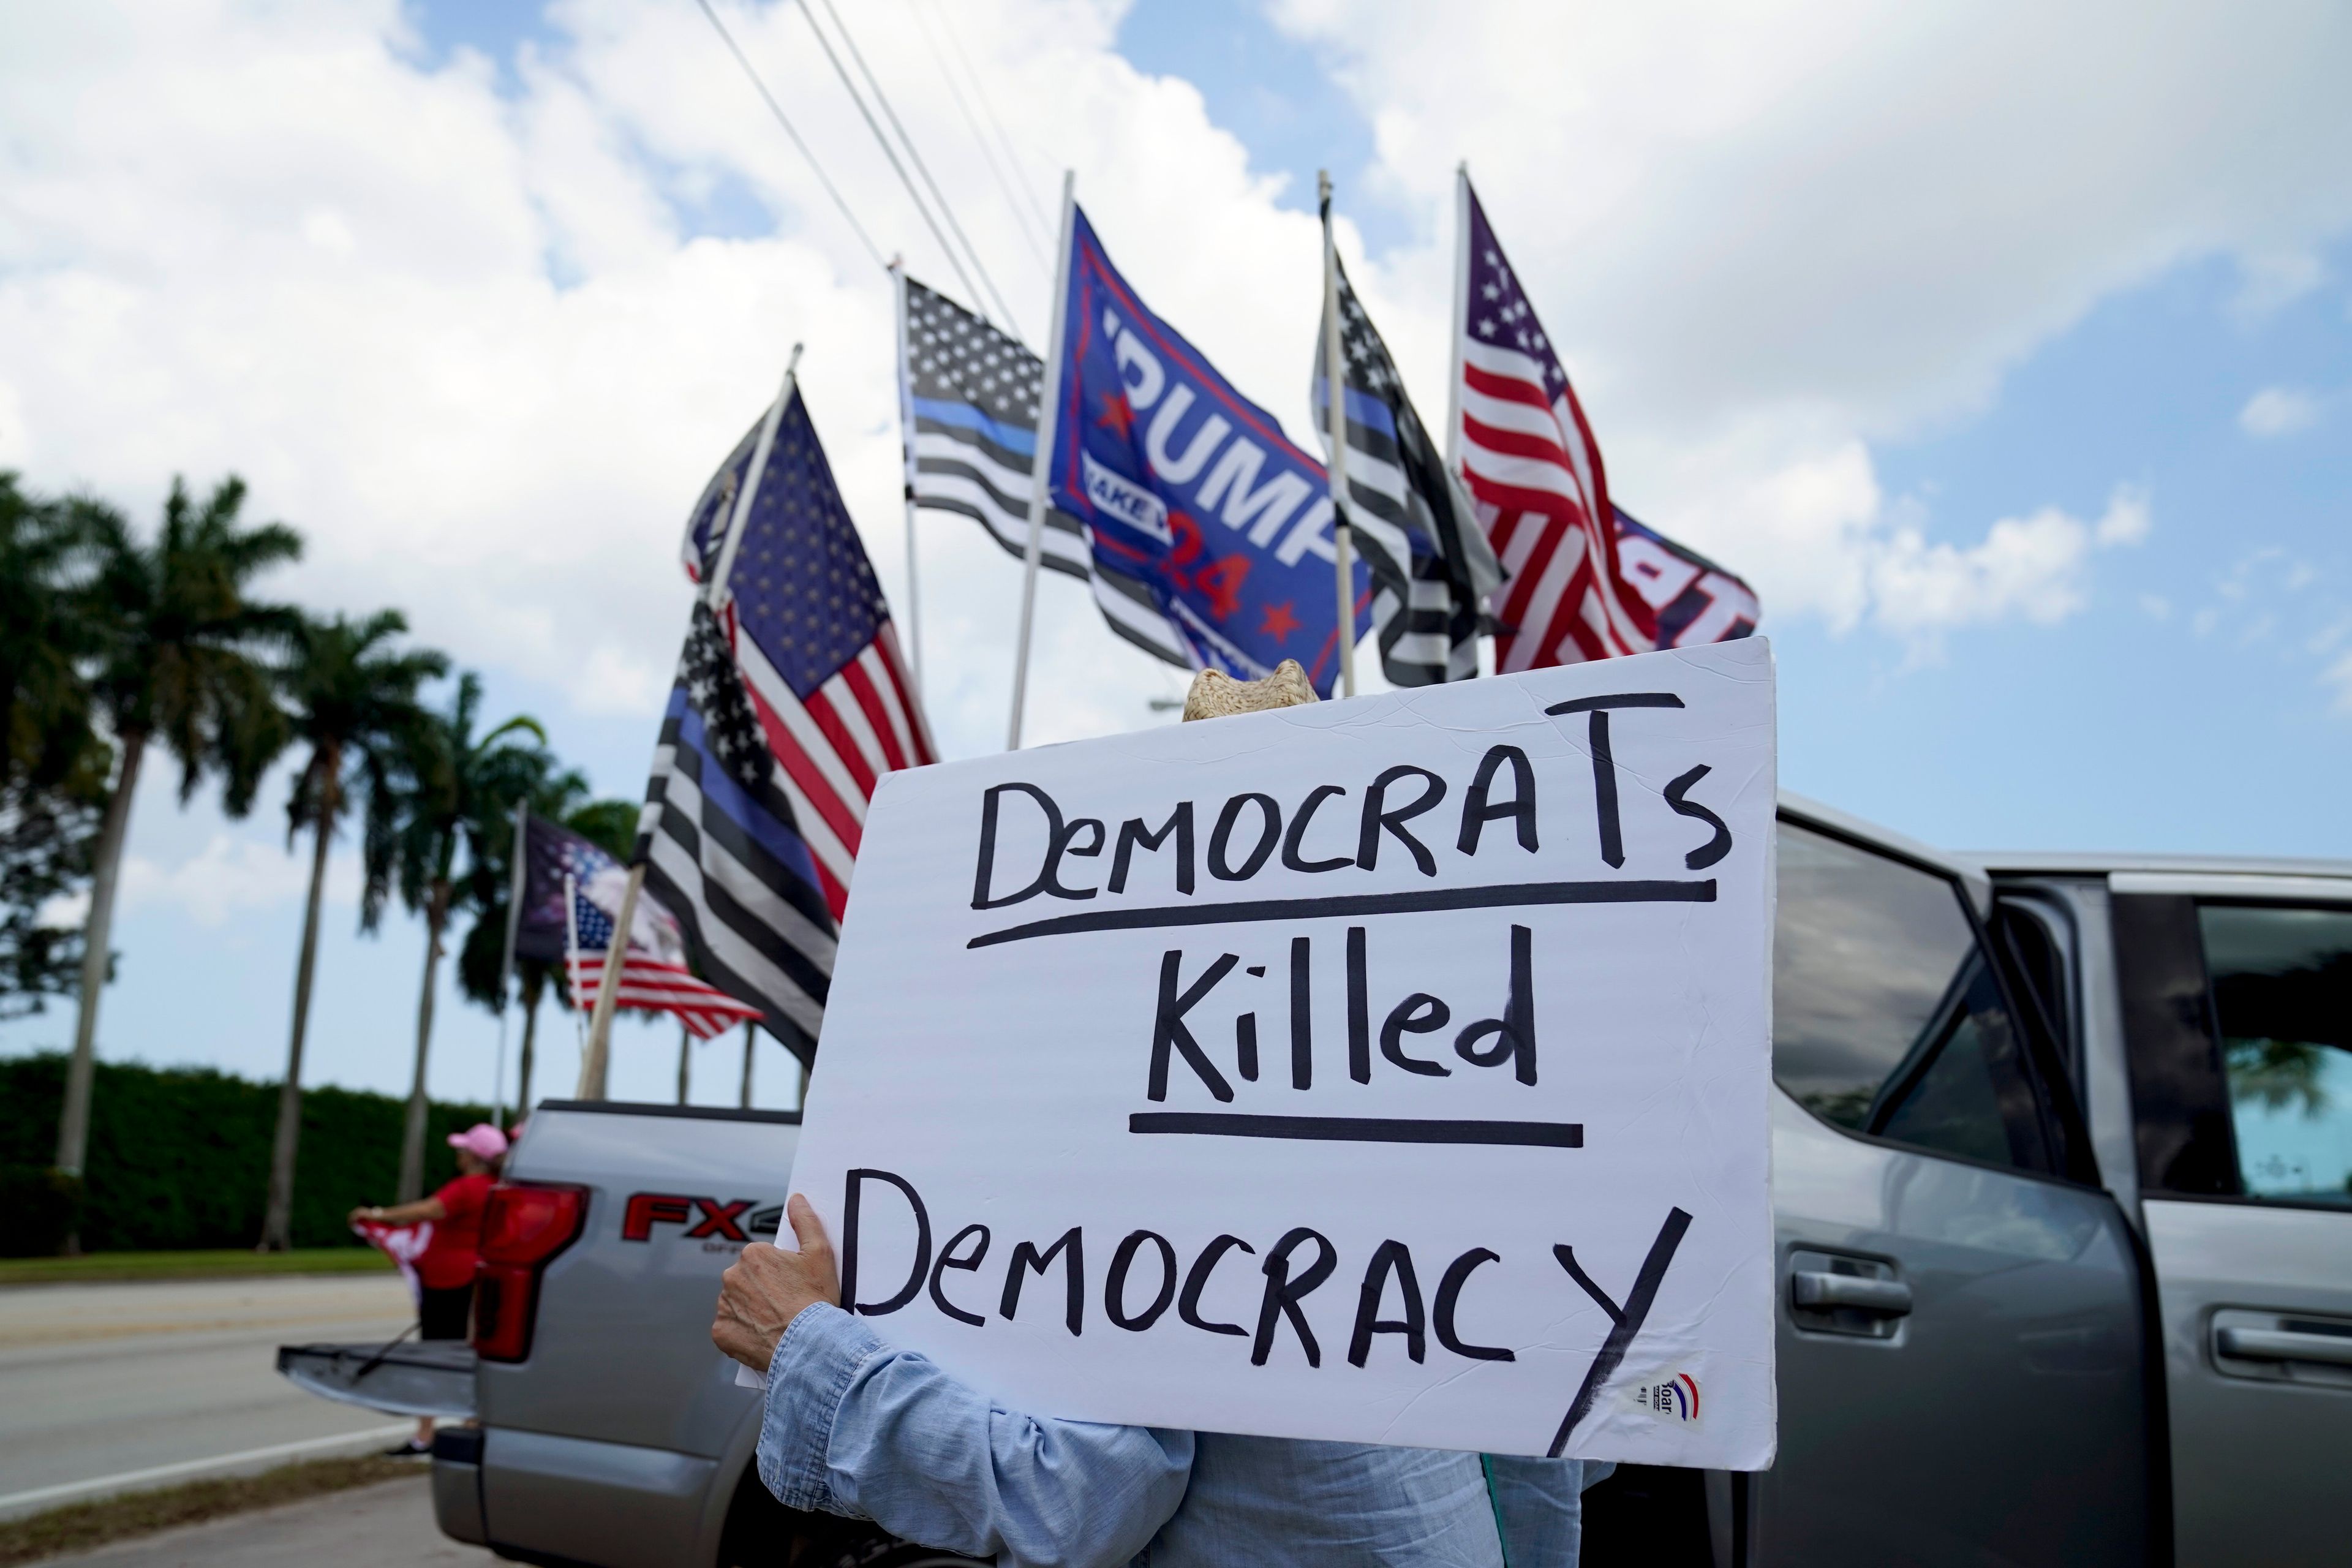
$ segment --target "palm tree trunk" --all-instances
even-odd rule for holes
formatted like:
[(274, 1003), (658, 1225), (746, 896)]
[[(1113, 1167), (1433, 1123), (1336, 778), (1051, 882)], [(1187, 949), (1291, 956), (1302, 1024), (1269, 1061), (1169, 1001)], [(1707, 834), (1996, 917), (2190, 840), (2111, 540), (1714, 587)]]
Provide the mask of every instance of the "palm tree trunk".
[(264, 1226), (257, 1250), (269, 1252), (290, 1248), (290, 1216), (301, 1113), (301, 1072), (308, 1018), (313, 984), (324, 882), (335, 817), (340, 805), (340, 753), (330, 751), (321, 761), (324, 782), (318, 800), (315, 843), (297, 973), (288, 1066), (280, 1093)]
[(446, 881), (435, 881), (426, 902), (427, 942), (419, 1005), (415, 1055), (404, 1126), (395, 1202), (406, 1204), (421, 1196), (427, 1114), (426, 1077), (430, 1038), (434, 1021), (438, 962), (442, 954), (442, 936), (453, 889)]
[[(108, 979), (111, 921), (127, 831), (146, 734), (134, 731), (124, 733), (118, 778), (103, 816), (93, 872), (90, 904), (86, 920), (75, 1044), (68, 1072), (56, 1159), (57, 1168), (78, 1178), (85, 1163), (93, 1080), (96, 1032), (101, 997)], [(67, 1237), (65, 1251), (79, 1251), (78, 1232)]]
[(518, 1121), (529, 1116), (531, 1105), (530, 1089), (534, 1056), (536, 1016), (543, 987), (543, 976), (534, 976), (524, 981), (522, 999), (525, 1009), (525, 1018), (521, 1043), (516, 1110)]

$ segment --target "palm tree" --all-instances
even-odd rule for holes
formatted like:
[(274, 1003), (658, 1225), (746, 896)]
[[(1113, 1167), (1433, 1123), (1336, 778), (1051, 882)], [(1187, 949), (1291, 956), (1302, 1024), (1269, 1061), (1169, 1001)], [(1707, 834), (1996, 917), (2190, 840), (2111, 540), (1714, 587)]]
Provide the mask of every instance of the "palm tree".
[[(497, 1014), (505, 1004), (500, 987), (514, 842), (510, 816), (482, 840), (486, 857), (475, 864), (473, 897), (478, 914), (459, 952), (457, 977), (467, 998)], [(582, 773), (569, 769), (550, 775), (533, 793), (528, 805), (531, 817), (561, 824), (625, 858), (631, 847), (638, 807), (628, 801), (587, 801), (588, 784)], [(534, 1065), (537, 1012), (551, 978), (561, 995), (565, 985), (562, 963), (517, 953), (513, 976), (523, 1016), (515, 1107), (519, 1112), (528, 1113)]]
[[(462, 675), (447, 712), (431, 715), (420, 731), (402, 785), (395, 858), (401, 900), (425, 918), (427, 939), (418, 1014), (415, 1057), (403, 1142), (396, 1202), (413, 1202), (422, 1192), (426, 1113), (426, 1074), (443, 935), (457, 906), (472, 900), (489, 856), (485, 839), (510, 836), (513, 808), (554, 770), (542, 725), (525, 714), (510, 718), (477, 740), (473, 733), (481, 700), (481, 679), (469, 670)], [(461, 879), (457, 861), (462, 847), (471, 863)]]
[(421, 683), (446, 673), (447, 660), (436, 652), (390, 646), (406, 628), (404, 616), (386, 609), (358, 622), (342, 616), (298, 624), (281, 682), (294, 734), (310, 749), (289, 803), (289, 847), (306, 826), (314, 832), (312, 861), (295, 988), (288, 1068), (280, 1096), (261, 1250), (285, 1250), (290, 1244), (291, 1205), (299, 1129), (302, 1057), (314, 975), (323, 885), (330, 846), (343, 815), (355, 805), (363, 809), (363, 860), (368, 873), (362, 926), (373, 926), (388, 885), (394, 847), (397, 768), (416, 751), (415, 737), (429, 721), (416, 700)]
[(94, 560), (81, 599), (90, 643), (89, 694), (96, 715), (116, 742), (117, 758), (93, 856), (90, 900), (84, 929), (78, 1023), (59, 1129), (57, 1165), (78, 1175), (85, 1155), (100, 1002), (110, 968), (110, 928), (121, 859), (145, 749), (158, 741), (181, 765), (180, 796), (184, 805), (207, 775), (222, 781), (224, 810), (234, 818), (248, 811), (261, 777), (285, 743), (286, 729), (261, 653), (289, 637), (299, 621), (293, 610), (248, 598), (247, 584), (261, 572), (299, 557), (300, 537), (281, 523), (246, 527), (240, 520), (247, 488), (232, 475), (199, 505), (175, 478), (156, 539), (142, 545), (120, 513), (90, 499), (67, 503)]
[(41, 1010), (47, 994), (71, 994), (81, 968), (79, 931), (58, 930), (41, 918), (51, 900), (79, 889), (88, 881), (90, 846), (114, 763), (111, 750), (96, 731), (82, 665), (94, 650), (90, 622), (79, 602), (89, 538), (72, 508), (21, 491), (14, 474), (0, 469), (0, 1020)]
[(26, 494), (14, 473), (0, 469), (0, 782), (52, 784), (76, 766), (84, 750), (100, 743), (93, 731), (90, 692), (79, 665), (97, 650), (91, 622), (79, 600), (90, 538), (78, 509)]

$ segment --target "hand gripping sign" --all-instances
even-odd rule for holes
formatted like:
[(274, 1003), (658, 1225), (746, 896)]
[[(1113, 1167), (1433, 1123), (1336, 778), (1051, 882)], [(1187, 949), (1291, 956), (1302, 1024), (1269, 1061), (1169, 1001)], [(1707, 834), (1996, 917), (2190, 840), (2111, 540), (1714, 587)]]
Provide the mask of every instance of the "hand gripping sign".
[(1768, 1131), (1769, 949), (1773, 896), (1774, 689), (1769, 645), (1753, 638), (1048, 747), (888, 775), (869, 814), (793, 1184), (816, 1205), (840, 1254), (845, 1302), (877, 1331), (1020, 1410), (1090, 1421), (1743, 1469), (1769, 1465), (1776, 1436)]

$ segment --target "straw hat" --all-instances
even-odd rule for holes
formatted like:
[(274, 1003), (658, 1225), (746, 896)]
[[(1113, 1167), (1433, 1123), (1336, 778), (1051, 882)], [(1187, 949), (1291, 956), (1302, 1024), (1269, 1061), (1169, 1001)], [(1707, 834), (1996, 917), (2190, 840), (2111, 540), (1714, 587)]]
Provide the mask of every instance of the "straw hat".
[(1266, 679), (1239, 681), (1216, 669), (1204, 669), (1196, 674), (1186, 699), (1181, 719), (1185, 721), (1308, 704), (1319, 700), (1301, 665), (1294, 658), (1285, 658)]

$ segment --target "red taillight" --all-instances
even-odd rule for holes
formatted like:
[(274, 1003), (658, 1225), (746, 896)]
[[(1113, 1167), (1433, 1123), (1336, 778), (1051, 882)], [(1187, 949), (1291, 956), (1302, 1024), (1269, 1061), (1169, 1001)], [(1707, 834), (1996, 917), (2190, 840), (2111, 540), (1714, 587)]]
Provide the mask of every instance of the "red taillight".
[(546, 1266), (578, 1237), (584, 1220), (588, 1193), (583, 1187), (515, 1184), (495, 1185), (488, 1197), (483, 1214), (471, 1341), (479, 1357), (489, 1361), (516, 1362), (525, 1359), (530, 1352), (540, 1276)]

